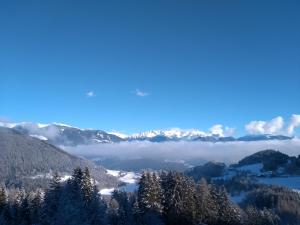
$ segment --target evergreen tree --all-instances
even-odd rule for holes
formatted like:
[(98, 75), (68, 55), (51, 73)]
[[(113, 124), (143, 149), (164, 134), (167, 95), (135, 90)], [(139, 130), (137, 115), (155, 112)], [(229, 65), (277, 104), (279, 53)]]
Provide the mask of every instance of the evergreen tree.
[(31, 219), (30, 208), (30, 204), (29, 195), (26, 195), (24, 199), (22, 201), (20, 208), (19, 218), (20, 224), (25, 225), (31, 225)]
[(162, 192), (159, 179), (154, 172), (152, 175), (150, 172), (144, 172), (141, 177), (139, 184), (138, 195), (138, 201), (140, 210), (144, 213), (148, 212), (149, 211), (155, 212), (160, 214), (162, 211)]
[(218, 217), (218, 224), (223, 225), (237, 225), (241, 224), (241, 216), (240, 209), (230, 201), (228, 195), (224, 186), (222, 186), (219, 192), (217, 201), (219, 206)]
[(200, 222), (209, 224), (213, 224), (216, 220), (218, 207), (217, 208), (216, 202), (214, 202), (211, 194), (210, 187), (207, 183), (205, 179), (206, 178), (202, 178), (197, 186), (197, 221)]
[(55, 224), (54, 220), (55, 221), (58, 219), (57, 216), (59, 210), (60, 198), (62, 189), (61, 188), (61, 178), (57, 172), (55, 172), (51, 181), (50, 182), (50, 187), (45, 194), (42, 210), (41, 215), (41, 220), (42, 220), (44, 224)]
[(131, 202), (127, 195), (127, 193), (121, 191), (115, 190), (113, 193), (112, 198), (118, 203), (117, 206), (118, 206), (117, 213), (117, 225), (130, 225), (134, 224), (133, 210), (132, 212), (134, 202)]
[(109, 202), (108, 209), (108, 214), (109, 224), (112, 225), (118, 225), (119, 223), (119, 203), (115, 200), (117, 199), (111, 198)]
[(84, 200), (85, 205), (87, 205), (91, 202), (93, 194), (94, 188), (92, 183), (92, 179), (88, 167), (86, 167), (83, 173), (82, 180), (81, 182), (80, 180), (81, 185), (82, 185), (80, 189), (81, 189), (82, 193), (82, 196)]
[(175, 225), (184, 224), (197, 224), (196, 217), (196, 198), (195, 183), (189, 178), (180, 173), (176, 172), (169, 172), (168, 175), (163, 177), (162, 184), (164, 197), (163, 210), (164, 219), (166, 224), (171, 224)]
[(251, 206), (246, 209), (247, 218), (248, 217), (245, 224), (248, 225), (279, 225), (280, 223), (280, 218), (271, 210), (265, 208), (262, 210), (260, 210)]
[(161, 220), (161, 216), (163, 208), (162, 201), (163, 203), (163, 196), (159, 177), (154, 173), (146, 172), (144, 172), (140, 180), (139, 184), (138, 197), (138, 201), (140, 217), (144, 222), (142, 223), (147, 224), (156, 224)]
[(39, 190), (38, 189), (34, 196), (31, 202), (30, 209), (30, 217), (33, 224), (39, 224), (40, 222), (41, 212), (42, 204), (42, 200), (41, 191)]
[(2, 213), (6, 205), (7, 201), (6, 191), (4, 187), (0, 187), (0, 214)]

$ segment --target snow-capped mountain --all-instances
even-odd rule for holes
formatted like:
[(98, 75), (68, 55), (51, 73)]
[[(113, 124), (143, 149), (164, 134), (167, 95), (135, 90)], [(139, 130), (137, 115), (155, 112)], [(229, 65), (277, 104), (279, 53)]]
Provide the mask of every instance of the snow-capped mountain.
[(209, 132), (205, 132), (195, 129), (185, 130), (177, 128), (165, 130), (155, 130), (138, 133), (131, 135), (127, 136), (126, 141), (149, 141), (153, 142), (176, 141), (192, 141), (215, 142), (219, 142), (242, 141), (253, 141), (274, 140), (288, 140), (293, 138), (282, 135), (272, 135), (268, 134), (260, 135), (248, 135), (236, 138), (231, 136), (226, 136)]
[(107, 143), (116, 143), (124, 140), (118, 136), (111, 134), (106, 133), (105, 131), (99, 130), (86, 129), (82, 129), (65, 124), (59, 123), (45, 124), (25, 122), (19, 123), (5, 123), (1, 122), (0, 125), (6, 127), (16, 130), (23, 134), (26, 134), (31, 136), (48, 142), (57, 146), (73, 146), (90, 144)]
[(111, 143), (116, 143), (124, 141), (145, 141), (156, 142), (179, 141), (191, 141), (214, 142), (250, 141), (279, 140), (288, 140), (293, 138), (291, 137), (280, 135), (272, 135), (268, 134), (260, 135), (248, 135), (236, 138), (231, 136), (225, 136), (222, 134), (216, 134), (212, 132), (205, 132), (195, 129), (182, 129), (176, 128), (161, 130), (155, 130), (147, 131), (130, 135), (126, 135), (117, 131), (107, 132), (101, 130), (87, 129), (83, 129), (65, 124), (57, 123), (46, 124), (25, 122), (17, 123), (8, 123), (0, 122), (0, 126), (2, 126), (16, 130), (23, 133), (58, 146), (72, 146), (92, 144)]
[(127, 137), (128, 140), (150, 140), (154, 138), (161, 137), (165, 137), (165, 139), (174, 140), (191, 140), (198, 137), (203, 137), (208, 135), (205, 132), (198, 130), (195, 129), (185, 130), (177, 128), (172, 128), (174, 129), (160, 130), (155, 130), (143, 132), (135, 134), (133, 134)]

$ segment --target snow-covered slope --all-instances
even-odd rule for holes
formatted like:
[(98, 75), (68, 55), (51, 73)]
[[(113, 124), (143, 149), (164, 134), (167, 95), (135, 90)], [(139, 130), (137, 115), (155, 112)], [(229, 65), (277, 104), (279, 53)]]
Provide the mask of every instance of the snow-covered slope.
[[(117, 170), (107, 170), (107, 174), (119, 178), (117, 179), (123, 183), (118, 189), (127, 192), (132, 192), (138, 189), (138, 182), (140, 178), (140, 174), (138, 173), (121, 171)], [(100, 190), (100, 194), (105, 195), (111, 195), (115, 188), (105, 188)]]
[(101, 130), (83, 129), (65, 124), (59, 123), (44, 124), (36, 123), (25, 122), (19, 123), (7, 123), (1, 122), (0, 125), (9, 128), (16, 130), (22, 134), (26, 134), (31, 136), (48, 142), (57, 146), (71, 146), (91, 144), (106, 143), (114, 143), (122, 141), (123, 139), (115, 135), (107, 133)]

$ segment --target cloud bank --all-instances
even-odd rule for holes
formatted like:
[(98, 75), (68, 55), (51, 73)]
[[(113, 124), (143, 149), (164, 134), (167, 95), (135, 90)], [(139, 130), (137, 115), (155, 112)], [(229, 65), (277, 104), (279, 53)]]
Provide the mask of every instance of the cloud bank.
[(248, 134), (261, 134), (290, 135), (294, 135), (295, 128), (299, 127), (300, 125), (300, 115), (293, 114), (290, 119), (288, 123), (286, 124), (284, 120), (281, 116), (276, 117), (269, 121), (252, 121), (249, 123), (245, 125), (245, 129)]
[(200, 159), (207, 161), (220, 161), (228, 163), (234, 163), (246, 156), (247, 156), (261, 150), (270, 149), (274, 149), (290, 155), (298, 155), (300, 152), (300, 139), (291, 139), (293, 140), (279, 141), (275, 140), (271, 141), (241, 142), (226, 142), (224, 143), (220, 142), (216, 143), (200, 142), (174, 142), (154, 143), (145, 141), (143, 142), (123, 142), (116, 144), (108, 144), (94, 145), (71, 147), (65, 148), (68, 152), (79, 155), (99, 157), (102, 156), (111, 157), (111, 156), (123, 159), (151, 158), (161, 160), (184, 160), (186, 161)]

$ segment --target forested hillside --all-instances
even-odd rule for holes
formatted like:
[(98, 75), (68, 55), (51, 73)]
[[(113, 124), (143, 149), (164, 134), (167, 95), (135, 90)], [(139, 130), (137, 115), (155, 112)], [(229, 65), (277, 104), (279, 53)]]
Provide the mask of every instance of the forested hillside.
[(106, 175), (106, 170), (100, 166), (96, 166), (89, 161), (72, 155), (44, 141), (22, 134), (15, 130), (2, 127), (0, 127), (0, 183), (4, 183), (8, 187), (21, 187), (28, 188), (47, 187), (54, 170), (66, 175), (70, 175), (75, 167), (87, 167), (90, 169), (93, 176), (99, 183), (102, 187), (116, 185), (117, 181), (114, 177)]
[[(155, 225), (163, 224), (168, 225), (197, 225), (201, 224), (214, 225), (270, 225), (283, 224), (272, 205), (267, 208), (258, 207), (254, 203), (250, 203), (243, 209), (230, 200), (224, 187), (217, 188), (215, 185), (209, 184), (203, 179), (197, 184), (190, 178), (178, 172), (164, 172), (158, 173), (144, 172), (141, 179), (138, 191), (135, 193), (128, 194), (124, 192), (116, 191), (109, 197), (100, 196), (97, 188), (91, 176), (88, 168), (82, 169), (76, 168), (73, 173), (71, 179), (66, 182), (60, 182), (60, 178), (58, 174), (54, 176), (51, 182), (50, 188), (44, 191), (40, 190), (33, 192), (26, 192), (22, 189), (7, 190), (4, 186), (0, 190), (0, 223), (4, 225), (54, 225), (58, 224), (75, 225), (138, 225), (142, 224)], [(299, 224), (296, 220), (288, 224)]]

